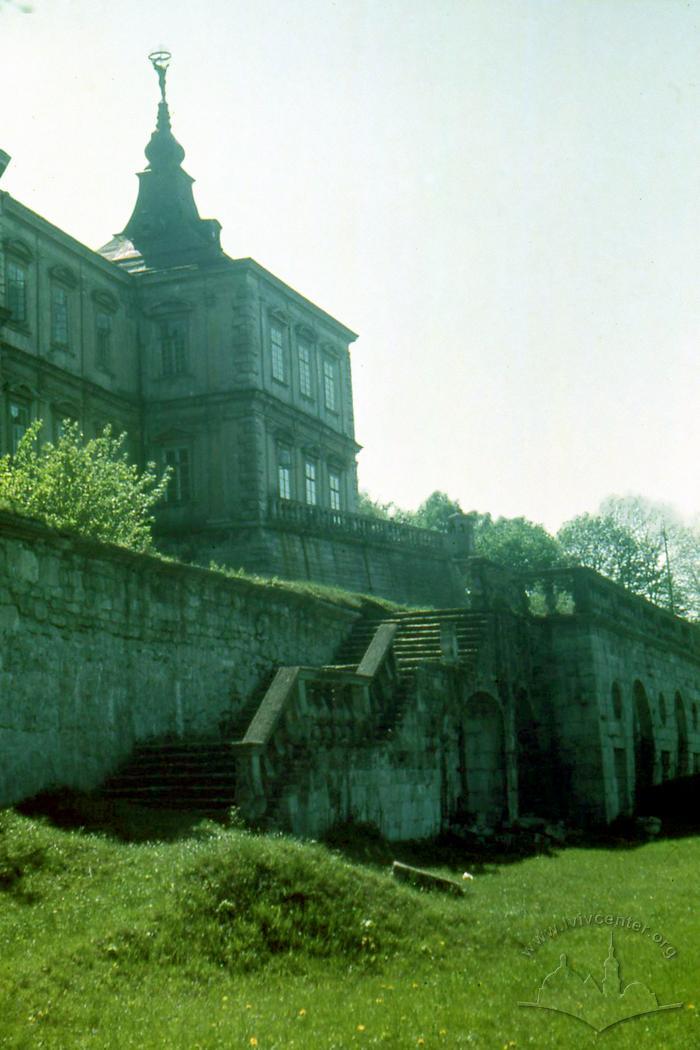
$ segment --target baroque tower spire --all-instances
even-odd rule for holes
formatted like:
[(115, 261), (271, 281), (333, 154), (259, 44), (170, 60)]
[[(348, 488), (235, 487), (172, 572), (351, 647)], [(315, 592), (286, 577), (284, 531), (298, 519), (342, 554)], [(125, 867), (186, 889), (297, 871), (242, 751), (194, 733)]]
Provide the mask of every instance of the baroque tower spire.
[(124, 230), (100, 250), (102, 254), (129, 269), (159, 269), (185, 265), (208, 265), (223, 257), (220, 245), (220, 224), (216, 220), (200, 218), (192, 191), (193, 179), (181, 167), (186, 152), (172, 133), (170, 113), (166, 95), (166, 77), (171, 58), (170, 52), (159, 50), (148, 56), (158, 77), (160, 89), (156, 126), (145, 149), (148, 166), (139, 176), (139, 192), (133, 212)]

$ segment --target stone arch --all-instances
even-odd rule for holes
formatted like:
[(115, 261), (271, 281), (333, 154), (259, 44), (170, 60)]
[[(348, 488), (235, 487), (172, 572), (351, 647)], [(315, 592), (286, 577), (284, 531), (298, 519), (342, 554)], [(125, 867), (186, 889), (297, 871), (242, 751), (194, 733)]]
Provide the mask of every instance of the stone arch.
[(677, 732), (676, 775), (681, 776), (690, 773), (689, 764), (688, 726), (684, 703), (681, 694), (677, 691), (675, 695), (675, 720)]
[(501, 822), (507, 814), (507, 794), (504, 721), (500, 705), (493, 696), (485, 692), (476, 692), (469, 697), (461, 719), (460, 732), (463, 808), (476, 822), (492, 826)]
[(647, 695), (642, 683), (638, 680), (634, 682), (633, 693), (633, 728), (635, 767), (635, 800), (637, 804), (645, 791), (652, 786), (654, 779), (655, 748), (654, 743), (652, 715)]
[(540, 734), (540, 726), (535, 714), (529, 694), (524, 688), (519, 688), (515, 695), (515, 714), (517, 749), (518, 810), (522, 814), (528, 813), (542, 815), (548, 807), (548, 795), (545, 756)]

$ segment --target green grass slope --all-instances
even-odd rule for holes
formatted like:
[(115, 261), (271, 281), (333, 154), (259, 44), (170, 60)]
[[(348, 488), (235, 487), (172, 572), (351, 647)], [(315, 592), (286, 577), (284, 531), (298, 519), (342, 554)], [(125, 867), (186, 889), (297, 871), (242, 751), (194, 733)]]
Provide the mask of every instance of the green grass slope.
[[(632, 849), (572, 848), (507, 864), (482, 865), (462, 898), (422, 892), (394, 882), (386, 866), (351, 861), (328, 847), (203, 823), (171, 841), (125, 842), (85, 831), (67, 830), (9, 811), (0, 812), (0, 1046), (16, 1048), (240, 1048), (345, 1050), (352, 1047), (506, 1048), (605, 1047), (691, 1048), (699, 1046), (700, 920), (695, 902), (700, 843), (695, 837), (660, 841)], [(601, 984), (612, 928), (622, 987), (639, 980), (664, 1004), (683, 1006), (617, 1024), (600, 1035), (575, 1017), (517, 1005), (534, 999), (543, 979), (556, 968), (563, 953), (576, 972)], [(629, 923), (605, 925), (607, 914)]]

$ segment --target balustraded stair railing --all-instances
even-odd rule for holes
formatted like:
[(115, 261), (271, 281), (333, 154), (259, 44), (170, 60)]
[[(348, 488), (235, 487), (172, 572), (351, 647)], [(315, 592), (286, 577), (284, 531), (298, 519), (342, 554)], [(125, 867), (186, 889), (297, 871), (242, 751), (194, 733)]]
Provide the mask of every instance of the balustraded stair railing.
[(398, 685), (398, 676), (393, 646), (397, 623), (385, 623), (378, 627), (356, 671), (298, 666), (286, 666), (279, 668), (243, 738), (233, 745), (236, 762), (236, 803), (246, 819), (258, 821), (269, 812), (283, 787), (312, 760), (315, 751), (332, 746), (357, 746), (367, 742), (390, 715)]

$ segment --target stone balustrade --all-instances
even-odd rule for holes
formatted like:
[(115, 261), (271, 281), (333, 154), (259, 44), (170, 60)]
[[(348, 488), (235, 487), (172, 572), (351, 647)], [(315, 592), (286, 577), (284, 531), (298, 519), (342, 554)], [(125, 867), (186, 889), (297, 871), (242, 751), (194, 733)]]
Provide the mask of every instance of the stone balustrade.
[(364, 541), (383, 542), (445, 553), (447, 549), (446, 535), (433, 530), (423, 529), (388, 520), (311, 505), (291, 500), (275, 498), (268, 501), (268, 519), (278, 525), (287, 526), (295, 530), (339, 534)]
[(700, 626), (689, 622), (629, 591), (591, 569), (583, 567), (574, 567), (567, 569), (556, 569), (516, 575), (518, 582), (530, 596), (538, 595), (540, 607), (534, 611), (542, 617), (561, 615), (586, 615), (613, 623), (617, 629), (625, 629), (634, 633), (652, 635), (657, 642), (678, 648), (700, 660)]
[(393, 643), (397, 628), (396, 623), (386, 623), (379, 626), (355, 672), (333, 667), (318, 668), (293, 666), (279, 668), (242, 740), (233, 745), (236, 757), (237, 789), (236, 794), (241, 811), (248, 819), (258, 820), (270, 810), (279, 790), (289, 779), (294, 770), (313, 761), (314, 750), (365, 746), (389, 721), (398, 685), (398, 675), (393, 650)]

